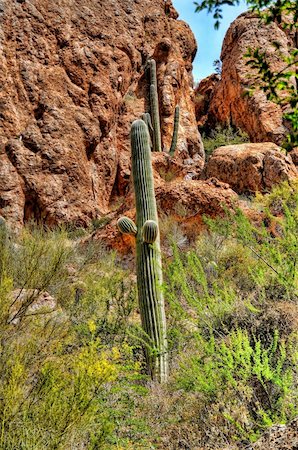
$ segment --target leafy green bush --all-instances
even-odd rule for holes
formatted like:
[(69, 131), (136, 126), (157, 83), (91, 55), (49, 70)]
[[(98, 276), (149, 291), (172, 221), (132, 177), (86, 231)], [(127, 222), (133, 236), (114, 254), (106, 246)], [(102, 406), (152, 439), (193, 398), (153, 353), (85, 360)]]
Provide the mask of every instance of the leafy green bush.
[[(297, 272), (296, 267), (298, 239), (297, 220), (297, 185), (284, 183), (265, 196), (259, 195), (251, 206), (253, 220), (248, 219), (241, 211), (227, 214), (225, 219), (206, 220), (210, 231), (198, 237), (196, 246), (181, 252), (175, 243), (167, 266), (165, 293), (169, 303), (169, 338), (173, 367), (170, 387), (163, 394), (171, 406), (170, 396), (182, 389), (183, 393), (177, 401), (176, 407), (170, 406), (162, 420), (167, 424), (159, 429), (159, 434), (168, 439), (170, 431), (165, 427), (175, 424), (176, 430), (185, 433), (192, 446), (204, 445), (208, 448), (224, 446), (227, 441), (232, 445), (255, 440), (263, 429), (275, 423), (285, 422), (297, 414), (298, 383), (297, 358)], [(200, 417), (200, 422), (193, 422), (189, 416)], [(192, 413), (186, 412), (185, 408), (192, 408)], [(185, 427), (181, 425), (181, 416), (185, 422)], [(220, 431), (214, 434), (214, 427)]]
[[(1, 423), (0, 448), (11, 449), (74, 449), (78, 447), (92, 449), (102, 448), (113, 433), (114, 423), (106, 402), (106, 392), (118, 377), (121, 369), (122, 379), (135, 371), (137, 367), (126, 364), (129, 359), (125, 352), (124, 334), (135, 298), (134, 291), (126, 273), (115, 265), (115, 255), (108, 253), (100, 246), (93, 244), (82, 246), (68, 239), (67, 233), (63, 230), (47, 231), (33, 227), (24, 230), (18, 238), (12, 236), (8, 240), (6, 229), (0, 228), (1, 275), (0, 280), (0, 331), (1, 335), (0, 360), (0, 419)], [(46, 292), (55, 306), (50, 311), (43, 308), (41, 297)]]
[(202, 136), (206, 157), (208, 159), (214, 150), (222, 146), (231, 145), (241, 144), (249, 141), (249, 137), (245, 132), (240, 129), (236, 130), (230, 126), (226, 127), (217, 126), (214, 130), (207, 134), (203, 130)]
[(227, 213), (226, 219), (213, 221), (206, 219), (211, 230), (217, 234), (228, 237), (232, 237), (245, 248), (249, 250), (258, 262), (251, 273), (255, 286), (261, 288), (264, 295), (273, 299), (287, 299), (291, 301), (298, 301), (298, 273), (297, 269), (298, 255), (298, 183), (284, 183), (274, 189), (271, 193), (264, 196), (258, 195), (254, 204), (259, 216), (257, 223), (253, 223), (240, 209), (235, 214)]
[[(177, 377), (177, 386), (190, 391), (197, 391), (203, 393), (206, 397), (206, 401), (219, 402), (225, 399), (225, 407), (222, 412), (224, 418), (232, 421), (235, 426), (234, 434), (238, 437), (254, 437), (264, 427), (269, 426), (276, 422), (283, 422), (297, 412), (295, 404), (298, 392), (292, 389), (294, 385), (294, 378), (297, 374), (295, 367), (296, 360), (291, 343), (280, 342), (277, 330), (273, 337), (272, 344), (267, 349), (262, 345), (261, 341), (250, 336), (247, 330), (235, 329), (221, 340), (212, 335), (208, 340), (198, 336), (197, 351), (193, 354), (187, 354), (182, 360)], [(243, 408), (244, 420), (237, 418), (239, 411), (233, 409), (236, 403)], [(223, 395), (224, 391), (229, 392), (229, 398)], [(242, 400), (237, 402), (237, 398)]]
[[(99, 342), (94, 340), (70, 351), (65, 348), (66, 329), (63, 323), (58, 324), (53, 321), (45, 327), (37, 326), (33, 329), (18, 333), (18, 338), (10, 341), (3, 346), (1, 358), (1, 400), (0, 404), (1, 424), (1, 432), (0, 447), (7, 449), (31, 449), (54, 448), (65, 449), (73, 448), (80, 442), (89, 442), (89, 448), (98, 448), (94, 445), (104, 441), (103, 437), (107, 433), (109, 425), (104, 413), (103, 403), (101, 399), (101, 393), (106, 383), (112, 381), (116, 374), (116, 365), (99, 349)], [(64, 341), (64, 345), (59, 343), (60, 339)]]

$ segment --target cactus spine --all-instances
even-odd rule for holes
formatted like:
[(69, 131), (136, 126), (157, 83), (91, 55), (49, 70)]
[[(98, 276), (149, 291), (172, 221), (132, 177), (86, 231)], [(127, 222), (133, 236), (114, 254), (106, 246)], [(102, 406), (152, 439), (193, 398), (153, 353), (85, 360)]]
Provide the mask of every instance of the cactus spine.
[(179, 120), (180, 108), (178, 104), (175, 108), (174, 119), (174, 124), (172, 140), (170, 150), (169, 152), (170, 156), (173, 156), (176, 148), (178, 137)]
[(137, 230), (136, 239), (136, 257), (138, 293), (142, 325), (148, 339), (148, 345), (146, 349), (146, 357), (149, 371), (152, 378), (164, 383), (167, 379), (168, 368), (166, 329), (166, 324), (163, 294), (161, 289), (162, 277), (160, 246), (157, 210), (155, 197), (148, 129), (143, 120), (137, 120), (132, 123), (131, 134), (132, 162), (132, 170), (135, 193)]
[(156, 63), (154, 59), (149, 60), (150, 84), (150, 105), (152, 121), (153, 131), (153, 151), (162, 151), (161, 146), (161, 132), (160, 127), (159, 104), (158, 97), (157, 80), (156, 67)]

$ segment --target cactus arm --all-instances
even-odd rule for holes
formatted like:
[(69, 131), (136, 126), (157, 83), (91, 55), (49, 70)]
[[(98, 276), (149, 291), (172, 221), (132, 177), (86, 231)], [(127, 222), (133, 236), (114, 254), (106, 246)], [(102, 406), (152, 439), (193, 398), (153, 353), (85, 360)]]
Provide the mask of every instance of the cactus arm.
[(156, 67), (156, 63), (154, 59), (149, 59), (150, 83), (150, 105), (152, 121), (153, 131), (153, 151), (161, 151), (161, 133), (160, 127), (159, 104), (158, 97), (157, 80)]
[(151, 137), (153, 134), (153, 129), (151, 119), (151, 117), (149, 113), (143, 113), (141, 117), (141, 118), (146, 124), (148, 128), (149, 136), (149, 142), (151, 149), (152, 147), (152, 141)]
[(154, 131), (153, 130), (151, 118), (150, 113), (146, 112), (148, 113), (143, 113), (141, 117), (141, 118), (146, 124), (148, 128), (150, 133)]
[[(166, 327), (163, 293), (161, 287), (162, 281), (161, 258), (159, 236), (157, 211), (154, 188), (148, 132), (146, 125), (143, 120), (137, 120), (132, 123), (131, 134), (132, 162), (132, 170), (136, 203), (136, 219), (138, 232), (136, 236), (136, 257), (138, 294), (142, 324), (144, 330), (148, 338), (148, 343), (151, 348), (153, 347), (153, 351), (146, 349), (146, 356), (148, 368), (152, 378), (162, 382), (166, 381), (168, 373)], [(155, 230), (156, 237), (153, 245), (144, 241), (143, 236), (151, 225)]]
[(150, 84), (157, 84), (156, 82), (157, 78), (156, 63), (156, 61), (152, 58), (148, 61), (150, 73)]
[(129, 218), (124, 216), (125, 217), (121, 217), (117, 222), (117, 226), (120, 232), (124, 234), (127, 234), (135, 236), (137, 233), (137, 228), (134, 222)]
[(174, 124), (172, 140), (170, 150), (169, 152), (170, 156), (174, 156), (174, 154), (176, 147), (178, 138), (178, 134), (179, 122), (180, 108), (178, 104), (175, 108), (174, 119)]
[(161, 141), (160, 126), (159, 109), (158, 102), (157, 93), (156, 89), (154, 85), (150, 85), (150, 103), (152, 119), (153, 133), (153, 150), (156, 151), (160, 152), (161, 150)]
[(143, 242), (151, 244), (155, 242), (157, 238), (158, 234), (158, 225), (155, 221), (151, 220), (147, 220), (144, 225), (142, 231)]

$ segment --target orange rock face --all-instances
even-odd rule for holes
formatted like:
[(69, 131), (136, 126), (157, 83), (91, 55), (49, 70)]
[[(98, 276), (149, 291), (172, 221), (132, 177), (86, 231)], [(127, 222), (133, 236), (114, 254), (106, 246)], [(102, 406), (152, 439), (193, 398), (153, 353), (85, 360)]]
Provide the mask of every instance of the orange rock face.
[(145, 4), (141, 1), (115, 0), (54, 1), (40, 0), (22, 1), (2, 1), (0, 13), (1, 38), (0, 63), (0, 212), (12, 226), (17, 227), (32, 219), (41, 220), (47, 224), (69, 223), (84, 225), (110, 211), (110, 202), (113, 195), (125, 195), (130, 175), (129, 131), (131, 122), (148, 107), (148, 90), (145, 68), (148, 58), (153, 56), (157, 61), (160, 104), (164, 148), (168, 149), (170, 145), (175, 104), (179, 103), (181, 114), (177, 152), (181, 159), (196, 157), (203, 166), (203, 150), (197, 129), (193, 101), (191, 63), (196, 51), (196, 44), (193, 34), (185, 23), (177, 20), (177, 14), (170, 1), (153, 0)]
[(244, 143), (246, 144), (232, 145), (221, 147), (214, 151), (209, 160), (205, 170), (207, 177), (214, 177), (223, 182), (227, 183), (238, 193), (244, 193), (270, 190), (276, 184), (298, 177), (298, 172), (290, 156), (286, 156), (276, 144), (270, 143)]
[(165, 183), (156, 189), (156, 196), (158, 205), (161, 211), (165, 211), (178, 219), (187, 221), (191, 218), (195, 218), (200, 224), (202, 221), (202, 217), (206, 215), (213, 217), (219, 216), (223, 214), (226, 207), (231, 207), (237, 203), (237, 195), (227, 184), (220, 182), (216, 179), (209, 179), (207, 180), (188, 180), (169, 183)]
[[(287, 34), (274, 23), (265, 26), (256, 15), (249, 13), (243, 13), (230, 25), (224, 40), (221, 53), (222, 69), (221, 79), (217, 81), (212, 76), (202, 81), (196, 90), (196, 96), (202, 96), (209, 104), (208, 111), (198, 111), (197, 120), (212, 127), (217, 123), (232, 124), (247, 132), (252, 142), (270, 141), (280, 145), (288, 131), (286, 124), (282, 118), (283, 112), (281, 107), (272, 102), (268, 101), (263, 91), (256, 89), (251, 96), (245, 95), (249, 88), (256, 88), (255, 76), (252, 69), (246, 64), (247, 58), (243, 57), (247, 52), (248, 48), (265, 50), (272, 71), (281, 71), (286, 65), (271, 42), (279, 42), (281, 53), (287, 58), (290, 49), (293, 45), (292, 35)], [(206, 85), (209, 89), (206, 96)]]
[(297, 167), (298, 165), (298, 147), (295, 147), (290, 153), (291, 159), (292, 157), (293, 162)]

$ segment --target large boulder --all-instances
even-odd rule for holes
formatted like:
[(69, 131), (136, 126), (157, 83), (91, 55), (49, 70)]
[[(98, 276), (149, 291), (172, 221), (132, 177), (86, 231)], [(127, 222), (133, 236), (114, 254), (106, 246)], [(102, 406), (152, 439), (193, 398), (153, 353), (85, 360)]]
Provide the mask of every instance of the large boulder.
[(175, 181), (171, 183), (165, 183), (156, 189), (156, 195), (157, 203), (161, 211), (171, 215), (184, 222), (196, 220), (198, 224), (202, 224), (203, 216), (216, 217), (224, 214), (225, 209), (234, 207), (238, 201), (237, 194), (227, 185), (214, 178), (206, 180), (193, 180)]
[[(213, 218), (220, 216), (224, 216), (226, 209), (232, 209), (239, 206), (238, 197), (236, 193), (231, 189), (229, 185), (221, 182), (216, 179), (202, 180), (186, 180), (179, 176), (170, 182), (166, 182), (156, 173), (155, 182), (156, 186), (155, 191), (160, 221), (161, 225), (164, 219), (169, 218), (171, 223), (178, 223), (183, 226), (186, 235), (190, 238), (196, 238), (199, 232), (206, 228), (204, 221), (204, 215)], [(95, 231), (91, 237), (97, 240), (102, 240), (109, 246), (123, 253), (130, 253), (135, 247), (135, 238), (128, 235), (121, 234), (116, 225), (118, 218), (122, 215), (127, 216), (134, 220), (136, 212), (134, 208), (129, 209), (123, 206), (111, 216), (109, 222), (101, 228)], [(167, 229), (162, 233), (169, 235), (172, 230)], [(129, 203), (133, 203), (132, 197)]]
[(52, 225), (63, 223), (85, 225), (109, 212), (112, 196), (125, 195), (129, 183), (130, 165), (129, 131), (131, 122), (148, 107), (148, 84), (145, 74), (146, 61), (152, 56), (157, 60), (157, 67), (164, 149), (170, 146), (175, 104), (180, 103), (181, 117), (176, 154), (184, 158), (197, 156), (203, 166), (203, 149), (196, 124), (192, 85), (192, 61), (196, 52), (196, 42), (188, 25), (179, 20), (170, 0), (153, 0), (145, 4), (140, 0), (86, 0), (82, 2), (63, 0), (0, 0), (0, 83), (1, 87), (0, 116), (0, 212), (10, 225), (18, 227), (33, 219)]
[(276, 144), (266, 142), (264, 143), (249, 143), (225, 146), (216, 149), (211, 156), (205, 169), (207, 178), (211, 177), (215, 177), (219, 180), (230, 185), (233, 190), (240, 194), (245, 193), (270, 190), (275, 184), (298, 177), (298, 172), (290, 156), (286, 156)]

